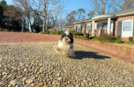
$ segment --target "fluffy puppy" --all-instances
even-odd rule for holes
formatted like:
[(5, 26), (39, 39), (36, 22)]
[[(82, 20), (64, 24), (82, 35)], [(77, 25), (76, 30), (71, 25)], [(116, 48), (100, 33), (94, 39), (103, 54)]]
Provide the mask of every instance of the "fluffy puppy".
[(76, 57), (76, 56), (74, 52), (73, 43), (74, 39), (73, 41), (73, 35), (69, 32), (67, 31), (63, 33), (61, 39), (59, 41), (58, 46), (54, 46), (54, 50), (59, 54), (68, 55), (66, 56), (72, 57)]

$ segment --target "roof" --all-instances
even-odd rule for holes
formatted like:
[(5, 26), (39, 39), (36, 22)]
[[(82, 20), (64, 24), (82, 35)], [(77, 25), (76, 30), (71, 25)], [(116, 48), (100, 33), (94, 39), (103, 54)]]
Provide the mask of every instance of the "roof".
[(86, 20), (75, 22), (73, 23), (75, 24), (79, 23), (92, 21), (92, 19), (86, 19)]
[(102, 15), (99, 15), (92, 18), (92, 20), (101, 20), (106, 19), (110, 17), (111, 18), (117, 18), (117, 17), (129, 15), (134, 14), (134, 8), (130, 8), (130, 9), (123, 10), (111, 13)]

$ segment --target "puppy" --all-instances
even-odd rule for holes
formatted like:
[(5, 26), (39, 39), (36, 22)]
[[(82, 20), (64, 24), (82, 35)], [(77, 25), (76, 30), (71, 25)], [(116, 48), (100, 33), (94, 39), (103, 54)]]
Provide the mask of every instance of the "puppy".
[(59, 54), (68, 55), (66, 56), (72, 57), (76, 57), (76, 56), (74, 52), (73, 43), (74, 39), (73, 41), (73, 35), (69, 32), (67, 31), (63, 33), (61, 39), (59, 41), (58, 46), (54, 46), (54, 50)]

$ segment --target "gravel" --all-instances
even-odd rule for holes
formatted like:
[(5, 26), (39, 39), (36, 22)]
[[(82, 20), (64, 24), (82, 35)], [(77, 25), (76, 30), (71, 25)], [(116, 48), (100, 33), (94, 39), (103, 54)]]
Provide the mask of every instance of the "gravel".
[(75, 58), (71, 58), (64, 56), (56, 54), (54, 50), (53, 51), (53, 46), (57, 44), (58, 43), (52, 42), (54, 43), (39, 43), (19, 44), (0, 44), (0, 86), (5, 87), (76, 87), (91, 87), (122, 87), (133, 87), (134, 85), (134, 66), (133, 64), (119, 59), (100, 52), (94, 50), (77, 44), (74, 44), (75, 54), (76, 52), (77, 57)]

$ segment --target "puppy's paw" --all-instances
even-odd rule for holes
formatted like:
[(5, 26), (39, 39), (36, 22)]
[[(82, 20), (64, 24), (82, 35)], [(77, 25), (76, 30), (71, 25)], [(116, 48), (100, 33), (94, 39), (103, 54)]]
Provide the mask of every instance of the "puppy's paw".
[(74, 54), (69, 57), (71, 58), (75, 58), (77, 56)]
[(54, 46), (55, 51), (56, 50), (60, 50), (60, 48), (58, 46)]
[(55, 52), (59, 54), (60, 52), (60, 48), (58, 46), (54, 46), (54, 50), (57, 51)]

